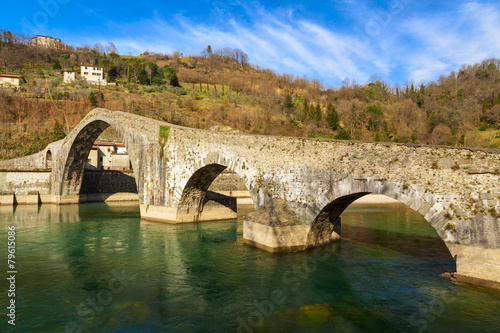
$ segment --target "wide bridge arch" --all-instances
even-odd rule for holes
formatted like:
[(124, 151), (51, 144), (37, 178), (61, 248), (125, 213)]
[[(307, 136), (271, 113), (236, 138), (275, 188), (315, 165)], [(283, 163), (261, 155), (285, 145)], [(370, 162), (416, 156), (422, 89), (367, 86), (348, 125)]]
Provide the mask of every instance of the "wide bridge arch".
[[(343, 211), (356, 200), (366, 195), (373, 194), (379, 194), (387, 196), (404, 204), (420, 214), (430, 225), (437, 233), (446, 244), (456, 241), (455, 237), (451, 231), (451, 227), (447, 227), (448, 223), (454, 226), (450, 213), (445, 205), (439, 204), (437, 198), (427, 189), (421, 188), (415, 185), (410, 186), (406, 184), (375, 177), (355, 177), (349, 176), (342, 181), (335, 184), (323, 194), (318, 197), (314, 205), (313, 211), (318, 212), (311, 224), (311, 227), (307, 236), (307, 246), (315, 246), (330, 242), (339, 237), (340, 225), (338, 220)], [(449, 197), (459, 197), (454, 194), (448, 194)], [(453, 201), (448, 204), (452, 205), (457, 203)]]

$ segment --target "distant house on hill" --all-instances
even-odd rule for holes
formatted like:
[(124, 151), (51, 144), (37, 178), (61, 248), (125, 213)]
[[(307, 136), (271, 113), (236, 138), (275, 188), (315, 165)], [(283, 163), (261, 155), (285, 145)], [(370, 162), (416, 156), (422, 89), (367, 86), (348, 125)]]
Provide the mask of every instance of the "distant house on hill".
[(1, 74), (0, 75), (0, 86), (3, 87), (9, 87), (20, 86), (26, 83), (25, 77), (21, 75)]
[(47, 36), (38, 35), (34, 37), (33, 36), (31, 43), (32, 45), (45, 47), (54, 48), (65, 48), (69, 46), (63, 43), (62, 43), (60, 39)]
[(101, 68), (93, 66), (86, 66), (82, 65), (81, 68), (81, 77), (86, 78), (87, 82), (92, 84), (107, 85), (107, 83), (104, 77), (104, 72), (103, 68)]
[(64, 71), (63, 76), (63, 82), (65, 83), (69, 83), (75, 80), (76, 74), (75, 72), (68, 71)]

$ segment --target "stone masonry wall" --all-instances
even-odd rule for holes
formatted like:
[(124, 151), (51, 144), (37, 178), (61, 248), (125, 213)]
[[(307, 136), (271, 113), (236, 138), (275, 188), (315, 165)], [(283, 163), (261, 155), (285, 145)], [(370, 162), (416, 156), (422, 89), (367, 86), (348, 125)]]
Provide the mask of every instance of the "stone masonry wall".
[(224, 171), (213, 181), (209, 188), (209, 191), (246, 191), (247, 189), (243, 180), (238, 174), (232, 171)]
[(116, 171), (92, 171), (86, 170), (84, 174), (80, 193), (90, 194), (93, 193), (107, 193), (107, 194), (123, 192), (133, 193), (137, 193), (137, 187), (133, 173), (127, 173)]
[(49, 194), (50, 188), (50, 171), (46, 172), (25, 172), (13, 171), (15, 172), (0, 171), (0, 193), (3, 192), (14, 193), (17, 195), (27, 195), (31, 192), (37, 192), (40, 194)]

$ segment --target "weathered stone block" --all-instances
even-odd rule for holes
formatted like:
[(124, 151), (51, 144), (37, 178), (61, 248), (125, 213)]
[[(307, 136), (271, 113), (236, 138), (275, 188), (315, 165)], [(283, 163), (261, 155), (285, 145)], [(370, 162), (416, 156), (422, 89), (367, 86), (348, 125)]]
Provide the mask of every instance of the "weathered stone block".
[(456, 165), (456, 164), (455, 160), (449, 157), (445, 157), (447, 158), (442, 158), (437, 161), (437, 166), (442, 169), (449, 169)]
[(431, 208), (431, 205), (429, 203), (425, 202), (424, 202), (417, 211), (419, 213), (424, 216), (428, 213)]
[(17, 204), (24, 205), (38, 205), (40, 202), (40, 197), (38, 191), (29, 191), (28, 194), (24, 195), (16, 195), (15, 199)]
[(500, 249), (491, 249), (480, 246), (476, 246), (452, 244), (448, 246), (457, 263), (457, 273), (459, 276), (459, 280), (470, 283), (479, 284), (489, 287), (500, 288), (500, 283), (499, 279), (500, 275)]
[(13, 192), (11, 191), (4, 191), (0, 192), (0, 205), (14, 205), (15, 201), (15, 197)]
[(494, 197), (492, 193), (486, 192), (481, 192), (480, 195), (480, 199), (483, 200), (490, 200), (494, 199)]
[(250, 213), (246, 218), (256, 223), (259, 223), (271, 226), (280, 226), (301, 225), (302, 223), (293, 210), (291, 210), (285, 201), (280, 199), (275, 199), (270, 201), (263, 207)]

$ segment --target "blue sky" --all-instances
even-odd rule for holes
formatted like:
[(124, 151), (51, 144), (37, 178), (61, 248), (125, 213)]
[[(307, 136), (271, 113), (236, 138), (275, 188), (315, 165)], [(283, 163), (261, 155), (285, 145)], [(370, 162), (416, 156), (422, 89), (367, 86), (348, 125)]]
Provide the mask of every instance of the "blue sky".
[(336, 0), (303, 2), (295, 1), (239, 1), (235, 0), (149, 1), (121, 1), (81, 2), (74, 0), (9, 1), (3, 0), (1, 12), (10, 14), (1, 18), (0, 27), (11, 31), (47, 35), (60, 38), (66, 43), (75, 46), (90, 45), (112, 41), (120, 53), (137, 55), (145, 51), (169, 53), (177, 49), (185, 54), (198, 54), (209, 44), (213, 49), (226, 47), (240, 48), (249, 55), (250, 62), (280, 73), (286, 72), (294, 75), (320, 79), (327, 86), (340, 87), (345, 77), (360, 83), (366, 83), (372, 75), (376, 75), (392, 85), (411, 81), (418, 83), (436, 80), (439, 75), (488, 58), (500, 57), (500, 3), (496, 1), (421, 1), (399, 0), (375, 1)]

